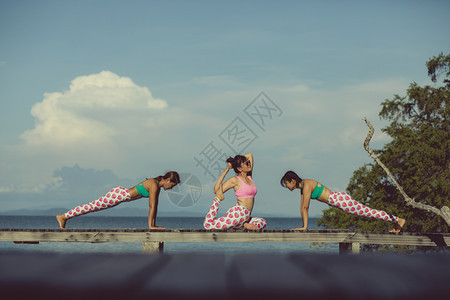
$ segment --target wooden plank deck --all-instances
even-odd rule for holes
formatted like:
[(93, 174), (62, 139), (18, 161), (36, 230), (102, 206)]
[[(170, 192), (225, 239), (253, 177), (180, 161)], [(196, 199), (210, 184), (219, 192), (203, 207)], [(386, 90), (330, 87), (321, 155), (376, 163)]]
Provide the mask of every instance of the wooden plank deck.
[(163, 250), (162, 243), (167, 242), (316, 242), (339, 243), (341, 251), (348, 251), (359, 252), (359, 244), (385, 244), (446, 247), (450, 245), (450, 233), (393, 233), (363, 232), (340, 230), (312, 230), (306, 231), (274, 230), (254, 231), (230, 230), (226, 231), (216, 230), (202, 230), (198, 229), (192, 230), (185, 229), (173, 230), (123, 229), (92, 229), (86, 230), (72, 229), (68, 230), (52, 229), (0, 229), (0, 241), (11, 241), (32, 243), (37, 242), (86, 242), (93, 243), (116, 242), (142, 242), (144, 251), (149, 252), (159, 252)]
[(159, 255), (125, 254), (64, 254), (8, 252), (0, 254), (0, 290), (2, 299), (64, 299), (68, 300), (111, 299), (247, 299), (363, 299), (368, 300), (377, 299), (447, 299), (450, 294), (449, 276), (450, 272), (450, 255), (376, 255), (290, 254), (281, 255), (271, 254), (237, 254), (230, 256), (222, 254), (206, 255), (187, 254)]

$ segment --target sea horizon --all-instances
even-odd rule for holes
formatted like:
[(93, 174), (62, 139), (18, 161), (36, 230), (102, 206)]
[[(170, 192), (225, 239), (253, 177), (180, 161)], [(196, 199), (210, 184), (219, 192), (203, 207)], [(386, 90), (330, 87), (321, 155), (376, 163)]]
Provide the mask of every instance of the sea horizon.
[[(105, 216), (106, 217), (147, 217), (148, 213), (148, 209), (133, 207), (116, 207), (113, 209), (99, 211), (85, 215), (91, 217), (96, 216), (101, 217)], [(0, 216), (55, 216), (62, 213), (67, 212), (70, 208), (58, 207), (60, 208), (38, 209), (17, 209), (0, 211)], [(205, 217), (206, 211), (205, 213), (186, 211), (180, 211), (176, 212), (172, 211), (158, 211), (158, 217)], [(266, 217), (277, 218), (301, 218), (300, 213), (298, 216), (289, 214), (276, 214), (270, 213), (265, 215), (258, 214), (258, 216), (266, 218)], [(309, 218), (320, 218), (322, 215), (310, 215)]]

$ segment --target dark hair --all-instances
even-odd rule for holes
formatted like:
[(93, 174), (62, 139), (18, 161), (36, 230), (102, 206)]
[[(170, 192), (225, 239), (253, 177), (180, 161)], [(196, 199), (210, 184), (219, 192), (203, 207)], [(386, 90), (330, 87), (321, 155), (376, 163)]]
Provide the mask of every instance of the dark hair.
[(286, 187), (285, 182), (287, 181), (289, 182), (293, 180), (291, 179), (295, 179), (296, 181), (297, 186), (298, 188), (301, 181), (302, 183), (302, 180), (295, 172), (291, 171), (287, 171), (281, 179), (280, 184), (284, 187)]
[(169, 171), (163, 176), (157, 176), (155, 179), (159, 181), (163, 179), (169, 179), (170, 181), (170, 182), (178, 184), (180, 183), (180, 177), (178, 173), (174, 171)]
[(247, 158), (244, 156), (240, 155), (236, 155), (234, 158), (230, 157), (225, 161), (231, 164), (235, 172), (238, 174), (240, 173), (238, 169), (241, 165), (242, 163), (246, 162)]

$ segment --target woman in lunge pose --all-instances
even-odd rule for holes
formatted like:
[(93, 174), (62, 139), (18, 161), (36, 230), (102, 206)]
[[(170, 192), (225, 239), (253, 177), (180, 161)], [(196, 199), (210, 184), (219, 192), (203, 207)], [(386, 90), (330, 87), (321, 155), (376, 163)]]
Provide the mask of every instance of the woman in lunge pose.
[[(252, 178), (252, 172), (254, 163), (252, 154), (249, 153), (243, 156), (239, 155), (227, 159), (228, 164), (226, 168), (222, 173), (216, 183), (213, 191), (216, 195), (213, 201), (213, 203), (204, 220), (204, 227), (207, 229), (222, 229), (237, 228), (235, 229), (245, 228), (251, 230), (263, 229), (268, 224), (264, 218), (251, 217), (251, 213), (254, 205), (254, 200), (257, 190)], [(230, 208), (223, 217), (217, 217), (217, 213), (219, 208), (220, 203), (224, 198), (223, 194), (231, 188), (234, 188), (238, 203)], [(222, 182), (231, 168), (233, 168), (237, 175), (228, 179), (222, 185)]]
[(291, 192), (295, 189), (300, 189), (301, 193), (301, 216), (303, 220), (303, 227), (293, 228), (293, 230), (306, 230), (308, 225), (308, 212), (310, 199), (316, 199), (331, 206), (336, 207), (345, 212), (353, 214), (387, 221), (393, 223), (394, 227), (390, 232), (400, 232), (401, 228), (405, 225), (406, 220), (389, 214), (384, 211), (370, 208), (354, 200), (351, 196), (344, 192), (334, 192), (330, 190), (317, 181), (312, 179), (301, 179), (294, 171), (289, 171), (285, 173), (280, 182), (282, 186), (288, 188)]
[(87, 204), (81, 205), (70, 210), (64, 214), (57, 215), (56, 217), (61, 229), (65, 229), (65, 227), (67, 220), (80, 215), (113, 207), (123, 202), (127, 202), (139, 199), (143, 197), (149, 197), (149, 208), (148, 223), (149, 229), (166, 229), (161, 227), (156, 226), (155, 223), (157, 212), (160, 189), (163, 188), (166, 190), (171, 189), (179, 183), (180, 183), (180, 178), (178, 172), (171, 171), (162, 176), (148, 179), (129, 189), (119, 186), (112, 189), (105, 195)]

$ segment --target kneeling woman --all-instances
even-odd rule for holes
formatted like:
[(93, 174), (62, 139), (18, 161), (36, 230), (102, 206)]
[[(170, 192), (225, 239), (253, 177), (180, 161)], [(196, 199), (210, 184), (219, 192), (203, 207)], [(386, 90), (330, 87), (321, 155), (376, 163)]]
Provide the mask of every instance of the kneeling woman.
[(288, 188), (291, 192), (295, 189), (300, 189), (301, 193), (301, 216), (303, 220), (303, 227), (292, 229), (295, 230), (306, 230), (308, 223), (308, 212), (310, 199), (316, 199), (329, 205), (338, 208), (343, 211), (356, 215), (364, 216), (386, 221), (393, 223), (395, 228), (389, 232), (400, 232), (406, 221), (404, 219), (394, 216), (383, 211), (370, 208), (354, 200), (351, 196), (344, 192), (333, 192), (315, 180), (309, 179), (302, 180), (294, 171), (287, 171), (280, 181), (282, 186)]
[[(204, 220), (204, 229), (225, 229), (234, 228), (238, 229), (245, 228), (251, 230), (263, 229), (267, 224), (265, 219), (250, 216), (254, 205), (254, 198), (257, 192), (257, 188), (252, 179), (253, 161), (253, 155), (249, 153), (244, 156), (240, 155), (227, 159), (228, 165), (217, 181), (214, 188), (215, 197), (213, 203)], [(216, 217), (220, 203), (224, 198), (223, 194), (231, 188), (234, 188), (238, 204), (231, 207), (223, 217)], [(230, 178), (222, 184), (226, 175), (232, 167), (238, 175)]]
[(162, 176), (148, 179), (129, 189), (119, 186), (112, 189), (105, 195), (87, 204), (81, 205), (70, 210), (64, 214), (58, 215), (56, 217), (61, 229), (65, 229), (66, 221), (74, 217), (96, 211), (102, 210), (113, 207), (123, 202), (127, 202), (139, 199), (143, 197), (149, 197), (149, 208), (148, 223), (149, 229), (166, 229), (155, 225), (158, 205), (159, 195), (161, 187), (165, 190), (171, 189), (179, 183), (180, 183), (180, 178), (178, 172), (171, 171)]

